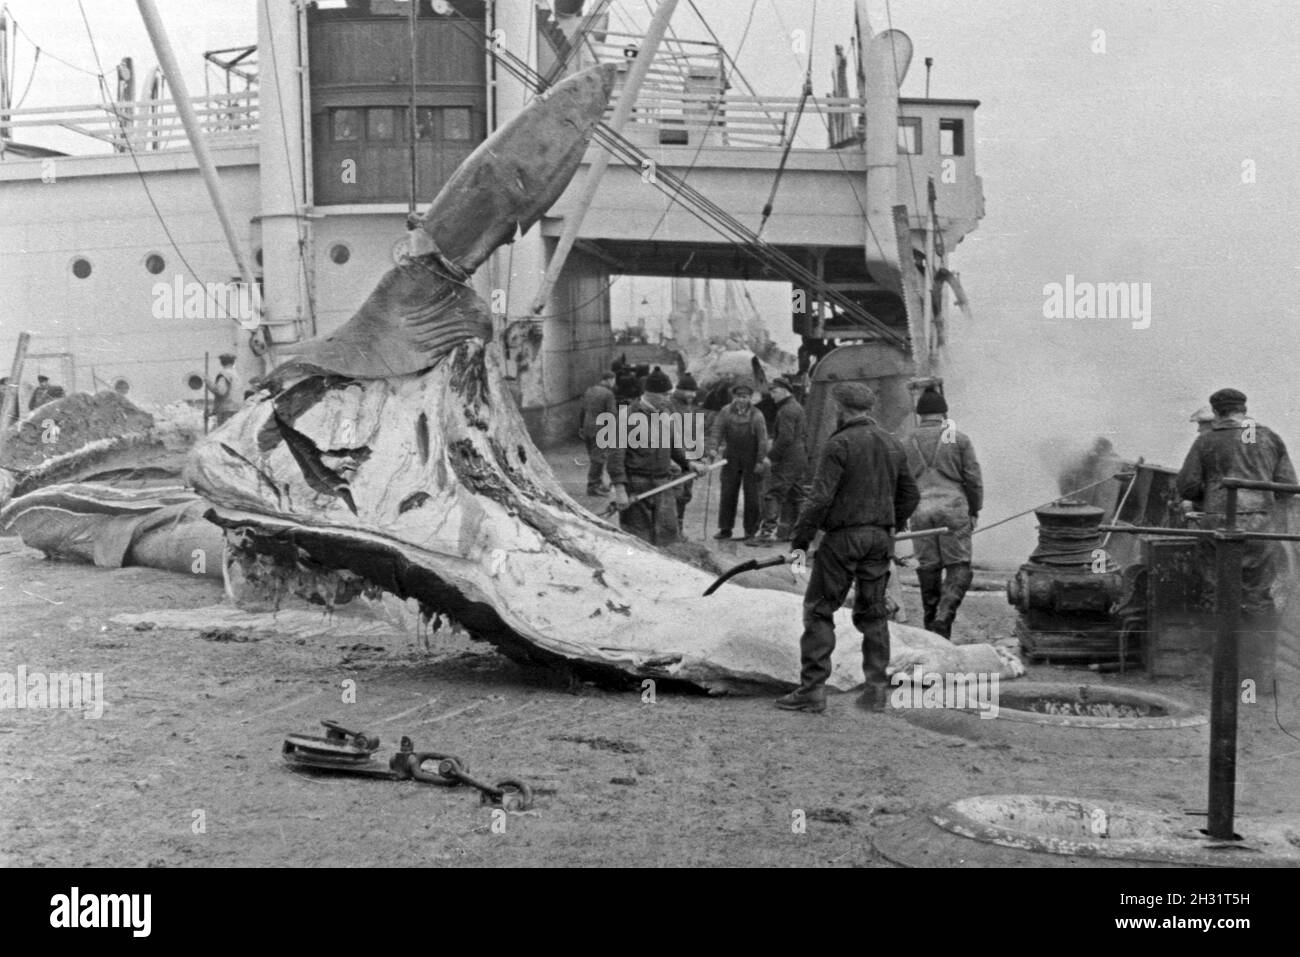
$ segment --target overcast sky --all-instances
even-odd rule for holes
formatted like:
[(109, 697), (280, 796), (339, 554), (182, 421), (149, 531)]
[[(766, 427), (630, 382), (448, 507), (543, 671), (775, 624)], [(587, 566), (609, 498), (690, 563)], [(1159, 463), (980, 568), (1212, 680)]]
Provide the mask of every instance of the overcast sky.
[[(948, 376), (955, 420), (989, 451), (986, 469), (1010, 489), (1027, 455), (1051, 465), (1052, 448), (1081, 434), (1110, 434), (1121, 451), (1178, 466), (1192, 430), (1185, 418), (1215, 389), (1232, 384), (1249, 394), (1252, 411), (1300, 450), (1297, 311), (1300, 294), (1300, 55), (1300, 6), (1292, 0), (1258, 0), (1234, 4), (1205, 0), (983, 0), (894, 0), (874, 3), (876, 18), (910, 34), (916, 53), (903, 95), (924, 94), (924, 56), (935, 57), (932, 95), (977, 99), (976, 156), (987, 199), (987, 218), (951, 257), (971, 298), (976, 320), (956, 330)], [(813, 38), (815, 91), (827, 93), (833, 43), (848, 41), (853, 20), (850, 0), (695, 0), (759, 92), (797, 96), (805, 63), (791, 50), (790, 31), (805, 29)], [(158, 1), (195, 93), (202, 93), (201, 51), (255, 41), (253, 0)], [(1151, 283), (1152, 322), (1145, 330), (1122, 320), (1043, 318), (1044, 285), (1079, 281)], [(75, 0), (8, 0), (13, 16), (48, 51), (91, 70), (94, 60)], [(132, 0), (88, 0), (86, 7), (105, 69), (132, 54), (142, 76), (155, 62)], [(96, 101), (94, 80), (46, 60), (24, 105)], [(684, 38), (703, 35), (688, 1), (682, 0), (673, 24)], [(626, 20), (643, 27), (649, 7), (640, 0), (618, 0)], [(20, 94), (28, 76), (32, 47), (23, 40), (16, 69)], [(755, 14), (742, 48), (739, 44), (752, 8)]]

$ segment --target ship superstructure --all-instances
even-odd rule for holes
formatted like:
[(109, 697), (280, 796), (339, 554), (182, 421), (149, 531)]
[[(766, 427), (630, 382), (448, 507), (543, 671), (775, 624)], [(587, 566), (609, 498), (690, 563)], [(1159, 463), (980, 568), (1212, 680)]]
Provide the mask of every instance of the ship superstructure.
[[(249, 297), (216, 217), (175, 103), (158, 71), (141, 75), (124, 60), (112, 99), (66, 106), (0, 106), (0, 209), (0, 355), (11, 355), (19, 331), (33, 333), (28, 371), (52, 367), (70, 389), (116, 388), (162, 402), (193, 396), (186, 379), (209, 357), (233, 348), (248, 379), (290, 354), (296, 341), (339, 327), (406, 247), (407, 216), (424, 208), (454, 169), (487, 135), (558, 79), (594, 63), (617, 62), (621, 81), (608, 120), (632, 77), (637, 88), (622, 131), (597, 137), (572, 185), (541, 222), (482, 266), (472, 280), (493, 309), (497, 335), (529, 426), (541, 443), (571, 435), (577, 396), (619, 352), (610, 324), (610, 285), (619, 276), (790, 282), (790, 315), (764, 319), (794, 326), (813, 383), (862, 378), (881, 389), (883, 419), (899, 423), (907, 412), (907, 381), (936, 371), (956, 275), (948, 256), (984, 213), (975, 164), (974, 100), (901, 98), (897, 91), (911, 58), (911, 43), (899, 30), (871, 30), (864, 3), (838, 46), (828, 95), (774, 96), (750, 89), (726, 48), (680, 12), (668, 34), (620, 31), (607, 1), (353, 0), (335, 3), (258, 2), (257, 44), (209, 53), (216, 86), (191, 99), (228, 206), (255, 274), (258, 295)], [(57, 150), (39, 145), (51, 129), (76, 131), (81, 145)]]

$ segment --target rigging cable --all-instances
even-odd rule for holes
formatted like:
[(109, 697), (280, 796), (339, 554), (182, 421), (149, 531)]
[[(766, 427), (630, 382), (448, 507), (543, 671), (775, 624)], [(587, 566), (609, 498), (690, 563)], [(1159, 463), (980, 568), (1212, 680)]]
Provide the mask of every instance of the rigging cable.
[[(224, 305), (212, 293), (208, 284), (202, 280), (181, 251), (156, 202), (142, 170), (128, 131), (120, 111), (113, 109), (103, 72), (97, 75), (100, 85), (101, 95), (117, 120), (124, 144), (132, 158), (135, 169), (154, 213), (167, 238), (169, 243), (193, 279), (202, 286), (209, 302), (213, 303), (226, 317), (238, 323), (238, 318), (230, 314)], [(81, 11), (97, 66), (101, 67), (97, 48), (83, 5)], [(83, 0), (78, 0), (79, 6)]]
[[(869, 235), (876, 247), (881, 257), (885, 259), (889, 258), (867, 215), (865, 207), (857, 190), (851, 188), (851, 192), (858, 206)], [(829, 121), (816, 96), (812, 95), (811, 99), (821, 116), (828, 133), (828, 142), (830, 132)], [(854, 175), (847, 167), (839, 150), (832, 150), (842, 171), (851, 179)], [(783, 32), (787, 32), (784, 20), (775, 1), (771, 0), (772, 10)], [(758, 1), (754, 0), (751, 10), (751, 18)], [(809, 51), (810, 58), (812, 47), (810, 42)]]
[(77, 65), (50, 52), (35, 41), (11, 14), (10, 21), (14, 26), (16, 34), (20, 34), (39, 51), (43, 53), (48, 58), (53, 60), (70, 69), (98, 79), (102, 79), (102, 74), (98, 74)]
[[(619, 275), (610, 280), (593, 296), (562, 312), (532, 316), (533, 320), (564, 318), (574, 314), (602, 297), (623, 277)], [(682, 178), (689, 176), (698, 162), (703, 148), (707, 141), (702, 135)], [(653, 227), (646, 241), (651, 241), (661, 227), (672, 207), (672, 202), (668, 203)], [(537, 81), (532, 81), (517, 68), (508, 63), (503, 63), (507, 69), (527, 86)], [(719, 110), (726, 104), (720, 99), (713, 106), (710, 114), (705, 123), (706, 128), (712, 125)], [(737, 56), (742, 51), (746, 42), (753, 19), (752, 14), (747, 23), (738, 45)], [(458, 31), (472, 40), (477, 39), (458, 27)], [(474, 23), (462, 17), (472, 28)], [(498, 59), (503, 59), (500, 55), (494, 52)], [(633, 165), (640, 166), (639, 161)], [(522, 66), (527, 70), (526, 64)]]
[[(881, 338), (906, 349), (907, 338), (885, 324), (842, 293), (827, 284), (783, 251), (764, 242), (728, 212), (673, 173), (661, 169), (651, 183), (701, 222), (787, 280), (814, 290), (841, 309), (843, 317), (873, 331)], [(646, 154), (620, 134), (615, 133), (602, 123), (597, 127), (594, 139), (627, 165), (640, 168), (650, 161)], [(503, 66), (534, 90), (541, 77), (510, 51), (491, 51)], [(462, 16), (462, 20), (474, 27), (474, 22)]]
[(802, 92), (791, 127), (788, 133), (782, 154), (767, 201), (763, 208), (759, 226), (755, 235), (760, 236), (773, 210), (774, 203), (798, 129), (800, 121), (809, 98), (813, 93), (812, 76), (813, 38), (815, 34), (817, 0), (814, 0), (812, 8), (812, 22), (809, 40), (807, 63)]
[(22, 95), (12, 109), (16, 110), (20, 108), (25, 100), (32, 86), (42, 51), (39, 47), (36, 47), (32, 65), (28, 80), (24, 89)]

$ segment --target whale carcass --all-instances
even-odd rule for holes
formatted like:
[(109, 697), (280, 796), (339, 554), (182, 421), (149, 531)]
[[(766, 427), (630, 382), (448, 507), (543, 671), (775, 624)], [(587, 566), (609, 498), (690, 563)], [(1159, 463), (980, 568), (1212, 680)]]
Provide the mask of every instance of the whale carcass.
[[(612, 66), (573, 76), (541, 97), (476, 149), (441, 191), (423, 218), (410, 256), (386, 275), (355, 317), (329, 337), (304, 342), (243, 410), (194, 449), (185, 477), (213, 506), (208, 517), (226, 530), (231, 559), (259, 581), (279, 575), (340, 601), (385, 592), (418, 602), (425, 615), (451, 617), (470, 633), (518, 659), (640, 678), (677, 679), (715, 692), (789, 686), (797, 676), (800, 598), (790, 593), (728, 586), (710, 598), (701, 597), (712, 576), (619, 531), (569, 498), (532, 442), (507, 387), (486, 306), (465, 280), (490, 252), (535, 222), (566, 187), (602, 114), (613, 83)], [(844, 689), (860, 682), (859, 635), (845, 626), (832, 684)], [(898, 626), (894, 650), (907, 649), (910, 629)]]

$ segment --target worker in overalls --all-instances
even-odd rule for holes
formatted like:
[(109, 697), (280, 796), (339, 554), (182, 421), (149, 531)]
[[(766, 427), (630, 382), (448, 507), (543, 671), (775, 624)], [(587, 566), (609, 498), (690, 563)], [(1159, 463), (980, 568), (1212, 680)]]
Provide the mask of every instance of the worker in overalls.
[(914, 542), (922, 600), (924, 628), (949, 638), (955, 615), (973, 579), (971, 536), (983, 503), (982, 474), (971, 442), (947, 417), (948, 408), (944, 396), (932, 386), (925, 388), (915, 407), (920, 423), (904, 444), (911, 472), (920, 490), (921, 500), (909, 523), (913, 531), (947, 526), (951, 533), (918, 539)]

